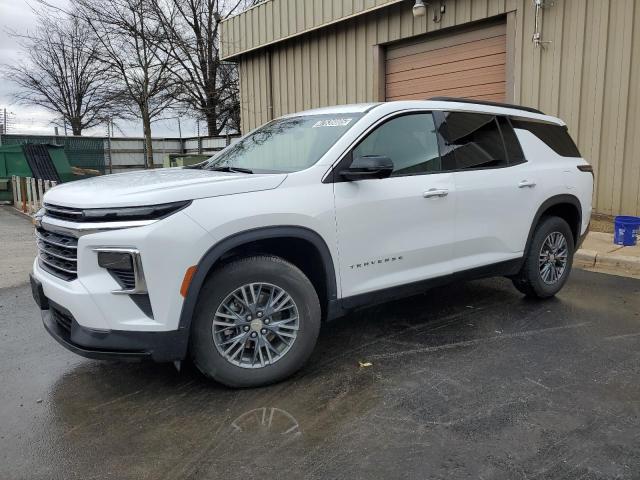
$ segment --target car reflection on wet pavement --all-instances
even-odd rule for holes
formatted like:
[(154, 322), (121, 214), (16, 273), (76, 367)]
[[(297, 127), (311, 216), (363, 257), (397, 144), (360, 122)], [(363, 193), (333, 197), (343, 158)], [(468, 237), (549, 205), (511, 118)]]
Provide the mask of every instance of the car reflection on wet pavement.
[(357, 312), (324, 326), (318, 346), (308, 365), (289, 381), (259, 389), (233, 390), (209, 382), (188, 366), (178, 373), (172, 365), (137, 364), (90, 361), (67, 352), (45, 333), (27, 285), (0, 290), (0, 342), (2, 382), (0, 409), (0, 479), (64, 479), (113, 478), (117, 479), (278, 478), (638, 478), (640, 459), (640, 281), (576, 270), (560, 297), (545, 302), (525, 301), (505, 279), (485, 280), (438, 289), (416, 297)]

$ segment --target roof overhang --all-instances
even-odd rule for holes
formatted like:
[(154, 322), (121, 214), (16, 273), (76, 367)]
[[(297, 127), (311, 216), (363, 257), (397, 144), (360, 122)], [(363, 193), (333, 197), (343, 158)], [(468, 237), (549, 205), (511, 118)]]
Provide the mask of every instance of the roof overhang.
[[(412, 5), (408, 0), (378, 0), (374, 2), (361, 2), (361, 7), (353, 6), (349, 7), (345, 2), (340, 2), (343, 7), (336, 12), (332, 10), (336, 2), (328, 2), (332, 9), (325, 9), (325, 2), (318, 0), (311, 2), (292, 2), (285, 0), (266, 0), (236, 15), (229, 17), (221, 22), (221, 59), (225, 61), (236, 61), (240, 56), (341, 22), (382, 9), (394, 4), (407, 3), (409, 11)], [(289, 5), (297, 5), (298, 8), (289, 9)]]

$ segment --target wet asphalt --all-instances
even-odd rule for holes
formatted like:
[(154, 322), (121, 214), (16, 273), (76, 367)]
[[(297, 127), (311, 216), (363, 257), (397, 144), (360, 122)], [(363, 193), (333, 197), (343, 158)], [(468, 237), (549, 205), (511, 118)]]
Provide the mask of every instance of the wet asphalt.
[(262, 389), (232, 390), (207, 381), (189, 367), (178, 373), (172, 365), (133, 364), (85, 360), (66, 351), (45, 333), (27, 284), (0, 290), (0, 479), (201, 479), (269, 478), (368, 479), (384, 478), (557, 479), (640, 478), (640, 281), (576, 270), (558, 298), (542, 302), (524, 300), (505, 279), (484, 280), (433, 290), (423, 295), (358, 312), (325, 326), (309, 364), (291, 380)]

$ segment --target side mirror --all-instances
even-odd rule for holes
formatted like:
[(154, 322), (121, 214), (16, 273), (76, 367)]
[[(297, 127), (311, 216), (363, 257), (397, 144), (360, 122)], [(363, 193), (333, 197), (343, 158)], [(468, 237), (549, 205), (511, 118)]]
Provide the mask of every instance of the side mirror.
[(389, 177), (393, 170), (393, 162), (389, 157), (372, 155), (366, 156), (355, 157), (349, 167), (338, 174), (349, 181), (354, 181), (366, 179), (380, 179)]

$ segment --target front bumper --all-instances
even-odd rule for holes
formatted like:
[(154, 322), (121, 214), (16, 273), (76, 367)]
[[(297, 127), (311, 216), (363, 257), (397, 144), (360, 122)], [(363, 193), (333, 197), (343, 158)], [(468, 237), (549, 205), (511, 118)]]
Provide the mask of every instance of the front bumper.
[(78, 324), (72, 314), (62, 306), (56, 304), (46, 297), (41, 284), (34, 276), (30, 274), (31, 288), (34, 299), (40, 308), (44, 326), (48, 333), (62, 345), (69, 350), (84, 357), (96, 359), (116, 359), (133, 361), (147, 359), (159, 362), (167, 362), (181, 360), (185, 358), (187, 350), (188, 334), (187, 330), (181, 330), (157, 332), (112, 330), (98, 330), (84, 327)]
[[(203, 253), (210, 249), (212, 238), (208, 233), (182, 211), (148, 225), (112, 228), (116, 222), (109, 222), (103, 229), (85, 231), (81, 229), (95, 224), (89, 223), (68, 222), (44, 216), (41, 221), (41, 230), (77, 239), (75, 262), (76, 278), (67, 279), (44, 268), (39, 257), (34, 261), (33, 276), (42, 283), (46, 297), (69, 310), (81, 326), (94, 330), (168, 332), (177, 329), (184, 299), (179, 293), (185, 270), (198, 262)], [(107, 249), (131, 249), (140, 252), (140, 261), (143, 266), (147, 294), (122, 292), (130, 279), (117, 276), (99, 265), (98, 252)]]

